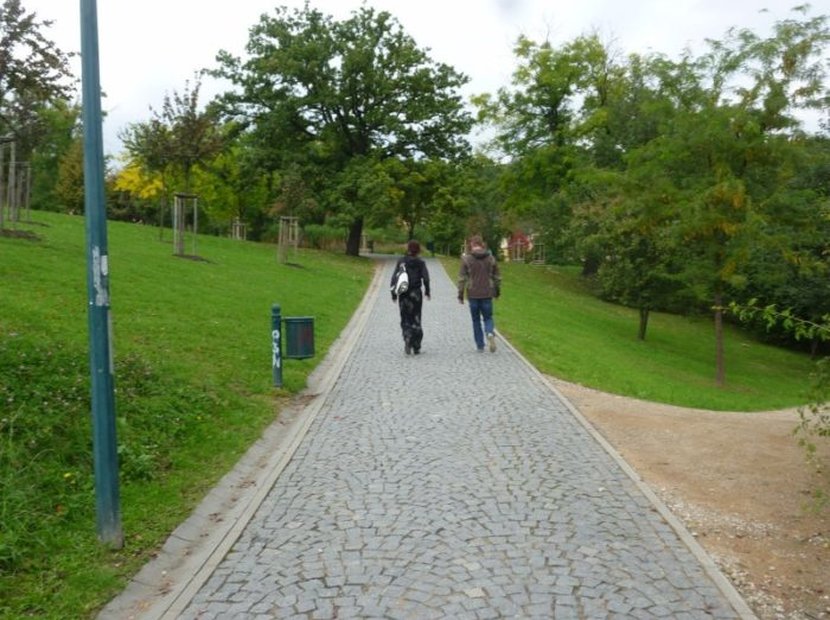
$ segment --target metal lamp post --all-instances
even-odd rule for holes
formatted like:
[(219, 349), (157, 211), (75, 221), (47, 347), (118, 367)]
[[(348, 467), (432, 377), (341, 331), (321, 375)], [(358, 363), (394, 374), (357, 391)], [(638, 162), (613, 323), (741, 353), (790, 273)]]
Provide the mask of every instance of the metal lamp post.
[(86, 227), (88, 276), (87, 280), (93, 427), (93, 441), (97, 526), (98, 536), (102, 542), (120, 549), (123, 545), (123, 534), (121, 525), (114, 401), (109, 282), (109, 271), (104, 190), (104, 167), (96, 0), (80, 0), (84, 147), (85, 215)]

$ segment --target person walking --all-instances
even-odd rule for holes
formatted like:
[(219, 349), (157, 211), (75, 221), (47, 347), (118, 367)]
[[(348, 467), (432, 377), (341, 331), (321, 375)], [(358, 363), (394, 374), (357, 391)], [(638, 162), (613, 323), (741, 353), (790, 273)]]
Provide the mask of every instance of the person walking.
[(479, 235), (475, 235), (469, 240), (470, 252), (462, 255), (458, 281), (458, 302), (464, 304), (465, 289), (469, 305), (473, 327), (473, 336), (478, 352), (485, 351), (485, 335), (491, 352), (495, 352), (496, 348), (493, 314), (493, 299), (500, 296), (501, 277), (497, 262)]
[[(391, 279), (392, 301), (398, 303), (400, 311), (402, 336), (404, 341), (404, 350), (407, 355), (420, 353), (423, 336), (421, 321), (423, 298), (430, 299), (430, 278), (426, 264), (420, 256), (421, 247), (418, 241), (410, 240), (407, 244), (406, 254), (397, 260)], [(406, 291), (399, 294), (395, 291), (397, 276), (402, 264), (406, 271), (409, 283)]]

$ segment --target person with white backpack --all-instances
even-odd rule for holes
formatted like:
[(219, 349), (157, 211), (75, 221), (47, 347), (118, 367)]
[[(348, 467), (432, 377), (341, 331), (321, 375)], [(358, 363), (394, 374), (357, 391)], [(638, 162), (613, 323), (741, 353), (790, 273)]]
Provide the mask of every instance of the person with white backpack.
[(404, 350), (407, 355), (420, 353), (423, 336), (421, 321), (423, 298), (430, 299), (430, 281), (429, 274), (425, 261), (420, 257), (421, 247), (418, 241), (410, 240), (407, 244), (407, 250), (405, 255), (397, 260), (392, 275), (390, 286), (392, 301), (398, 303), (400, 311), (402, 336), (404, 341)]

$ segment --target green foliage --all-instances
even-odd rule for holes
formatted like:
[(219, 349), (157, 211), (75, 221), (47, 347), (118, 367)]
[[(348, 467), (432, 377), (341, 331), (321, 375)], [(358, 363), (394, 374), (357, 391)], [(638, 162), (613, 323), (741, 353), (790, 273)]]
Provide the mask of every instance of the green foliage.
[(606, 251), (597, 274), (604, 298), (638, 309), (641, 313), (640, 338), (645, 339), (648, 314), (652, 310), (670, 308), (682, 285), (678, 274), (680, 270), (679, 261), (672, 243), (668, 240), (660, 218), (665, 216), (661, 209), (650, 209), (638, 201), (630, 201), (608, 209), (600, 222), (601, 230), (593, 237)]
[(46, 31), (53, 22), (37, 20), (37, 14), (28, 12), (20, 0), (4, 0), (0, 9), (0, 56), (3, 60), (0, 66), (0, 136), (14, 136), (17, 144), (19, 160), (28, 160), (33, 147), (43, 138), (43, 128), (39, 118), (42, 109), (54, 103), (70, 101), (75, 93), (75, 85), (72, 79), (69, 64), (70, 55), (62, 51), (47, 37)]
[(453, 158), (469, 150), (465, 136), (472, 122), (456, 92), (468, 79), (448, 66), (433, 61), (403, 30), (391, 14), (363, 6), (341, 22), (305, 5), (303, 9), (277, 8), (274, 15), (266, 15), (250, 30), (249, 58), (244, 60), (222, 51), (214, 75), (227, 79), (238, 88), (223, 95), (217, 103), (229, 117), (237, 120), (248, 129), (262, 167), (271, 172), (299, 166), (314, 183), (314, 192), (329, 215), (348, 220), (347, 254), (358, 254), (363, 225), (381, 220), (389, 208), (389, 193), (380, 164), (391, 158)]
[(396, 254), (403, 253), (408, 237), (407, 233), (400, 227), (390, 223), (390, 225), (385, 227), (370, 228), (365, 230), (367, 243), (371, 252), (381, 254)]
[[(28, 179), (18, 172), (17, 179), (22, 204), (55, 210), (62, 208), (53, 190), (58, 178), (58, 163), (67, 151), (75, 135), (74, 130), (78, 115), (78, 106), (71, 103), (75, 95), (75, 83), (71, 75), (69, 62), (72, 55), (62, 51), (47, 37), (51, 22), (38, 20), (36, 13), (28, 12), (20, 0), (3, 0), (0, 10), (0, 112), (0, 135), (3, 139), (3, 156), (0, 171), (5, 183), (9, 176), (8, 167), (13, 150), (16, 163), (26, 162), (30, 164)], [(12, 219), (20, 220), (20, 212), (11, 212)], [(0, 228), (5, 226), (3, 214), (0, 212)], [(32, 191), (31, 196), (24, 196), (24, 192)], [(4, 184), (4, 192), (10, 188)]]
[(63, 154), (59, 160), (57, 180), (54, 189), (54, 194), (61, 207), (57, 210), (73, 214), (82, 214), (85, 210), (84, 161), (83, 142), (81, 138), (76, 138)]
[(334, 249), (342, 249), (345, 243), (346, 229), (342, 227), (338, 227), (330, 225), (320, 225), (310, 224), (303, 227), (302, 234), (303, 244), (311, 248), (331, 250)]
[[(31, 155), (32, 185), (31, 208), (37, 210), (62, 211), (66, 210), (57, 194), (57, 188), (62, 170), (79, 137), (80, 105), (61, 101), (57, 101), (41, 109), (38, 124), (42, 131)], [(83, 183), (82, 177), (80, 183), (82, 189)]]
[[(583, 46), (587, 41), (581, 37), (557, 50), (548, 41), (538, 44), (524, 36), (520, 36), (513, 51), (519, 63), (513, 75), (514, 89), (501, 88), (495, 98), (480, 96), (474, 100), (479, 108), (479, 118), (496, 123), (502, 128), (497, 137), (498, 146), (506, 152), (526, 155), (549, 146), (562, 147), (569, 141), (575, 112), (575, 100), (579, 82), (586, 74), (583, 63), (586, 59)], [(591, 41), (596, 42), (595, 36)]]
[(321, 195), (322, 202), (330, 208), (329, 218), (341, 222), (348, 232), (348, 243), (357, 235), (358, 242), (365, 222), (386, 222), (391, 216), (393, 199), (391, 190), (392, 180), (383, 161), (377, 158), (355, 155), (349, 159), (331, 181)]
[[(307, 376), (337, 336), (362, 297), (373, 267), (367, 261), (300, 249), (290, 265), (276, 264), (274, 247), (203, 236), (198, 239), (203, 262), (177, 258), (151, 227), (109, 222), (117, 429), (125, 549), (109, 552), (96, 541), (92, 464), (83, 218), (37, 212), (38, 240), (0, 237), (0, 483), (0, 617), (86, 618), (118, 591), (279, 413), (279, 399), (304, 387)], [(283, 390), (271, 386), (270, 308), (279, 302), (284, 316), (315, 316), (316, 359), (292, 361), (284, 366)]]
[[(116, 179), (115, 185), (127, 190), (133, 199), (158, 193), (156, 187), (160, 180), (162, 203), (158, 210), (159, 226), (164, 224), (165, 203), (169, 203), (171, 190), (194, 194), (193, 177), (217, 159), (226, 147), (226, 137), (221, 129), (214, 109), (210, 107), (204, 110), (199, 110), (200, 79), (198, 75), (193, 87), (186, 81), (183, 91), (165, 95), (161, 111), (151, 109), (152, 117), (149, 121), (130, 124), (120, 135), (128, 155), (126, 170), (140, 169), (145, 175), (131, 175), (127, 178)], [(227, 163), (218, 159), (214, 183), (204, 180), (200, 189), (210, 208), (203, 211), (209, 218), (212, 214), (229, 225), (228, 210), (240, 212), (239, 201), (245, 194), (224, 194), (221, 200), (214, 201), (220, 181), (230, 182)], [(135, 219), (142, 220), (153, 208), (134, 209), (132, 204), (123, 205), (114, 212), (133, 212)], [(240, 185), (238, 181), (231, 187), (238, 190)], [(215, 231), (223, 230), (221, 226), (213, 226)], [(253, 188), (257, 183), (251, 182)]]
[[(254, 224), (258, 213), (262, 212), (269, 199), (268, 177), (260, 174), (251, 167), (250, 155), (238, 144), (234, 144), (203, 167), (196, 167), (193, 176), (193, 190), (199, 197), (200, 203), (208, 214), (215, 230), (227, 234), (233, 221), (237, 218), (240, 222)], [(248, 239), (261, 241), (262, 231), (250, 225)]]
[(172, 96), (166, 94), (160, 113), (155, 113), (155, 117), (168, 129), (168, 139), (164, 145), (166, 155), (174, 169), (181, 174), (184, 180), (183, 192), (191, 192), (191, 174), (195, 167), (204, 166), (221, 152), (224, 147), (223, 136), (219, 130), (215, 113), (211, 108), (199, 111), (199, 95), (201, 83), (198, 77), (192, 88), (187, 82), (182, 93), (174, 92)]
[(768, 330), (776, 326), (780, 326), (787, 331), (792, 333), (797, 340), (813, 340), (817, 339), (825, 341), (830, 340), (830, 314), (823, 315), (818, 322), (798, 317), (791, 309), (779, 310), (774, 303), (763, 307), (757, 305), (756, 300), (752, 299), (746, 305), (733, 302), (729, 304), (729, 311), (743, 322), (762, 321)]
[(453, 255), (458, 253), (466, 239), (473, 234), (481, 235), (491, 248), (499, 248), (501, 240), (512, 231), (503, 207), (506, 196), (501, 174), (502, 168), (484, 157), (478, 156), (464, 163), (455, 179), (456, 187), (452, 201), (446, 206), (454, 210), (448, 212), (442, 209), (440, 220), (431, 224), (430, 229), (440, 233), (435, 238), (438, 243), (444, 246), (446, 253)]
[(172, 131), (157, 112), (148, 122), (131, 124), (121, 132), (120, 136), (129, 158), (128, 166), (137, 166), (149, 173), (166, 174), (172, 165)]
[[(744, 29), (732, 29), (720, 40), (707, 41), (706, 51), (697, 58), (688, 50), (675, 62), (659, 54), (625, 57), (602, 45), (595, 36), (579, 37), (560, 46), (519, 38), (515, 50), (517, 67), (511, 87), (476, 98), (480, 119), (494, 124), (496, 153), (511, 156), (500, 174), (506, 195), (500, 206), (504, 221), (519, 220), (531, 236), (545, 244), (549, 262), (581, 261), (585, 274), (599, 274), (607, 296), (640, 308), (641, 334), (650, 308), (675, 308), (691, 301), (689, 309), (721, 308), (727, 295), (744, 296), (748, 290), (790, 299), (799, 307), (826, 307), (827, 291), (817, 305), (809, 289), (826, 265), (825, 219), (826, 179), (821, 139), (807, 140), (796, 119), (798, 110), (827, 106), (825, 53), (830, 43), (830, 16), (807, 17), (808, 6), (794, 8), (799, 18), (779, 21), (766, 39)], [(752, 262), (760, 256), (779, 273), (798, 261), (799, 287), (776, 287)], [(717, 345), (716, 379), (723, 382), (726, 362)], [(717, 341), (722, 337), (720, 310), (714, 310)]]

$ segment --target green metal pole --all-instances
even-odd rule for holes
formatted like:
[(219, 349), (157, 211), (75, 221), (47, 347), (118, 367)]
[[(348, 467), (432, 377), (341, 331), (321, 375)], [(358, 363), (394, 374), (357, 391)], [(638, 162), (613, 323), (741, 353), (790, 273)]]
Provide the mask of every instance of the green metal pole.
[(85, 210), (88, 274), (87, 280), (92, 402), (94, 466), (98, 538), (104, 543), (120, 549), (123, 545), (123, 534), (121, 525), (114, 399), (109, 282), (109, 272), (104, 185), (105, 166), (103, 152), (101, 98), (99, 67), (97, 16), (96, 0), (80, 0), (84, 149)]

